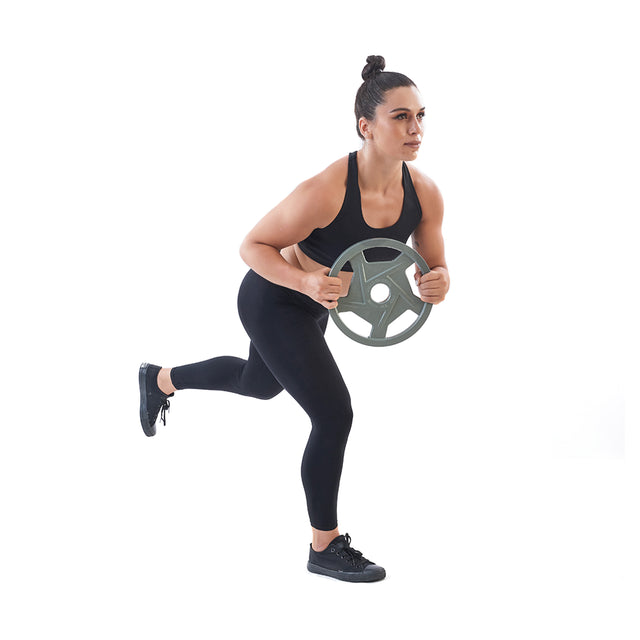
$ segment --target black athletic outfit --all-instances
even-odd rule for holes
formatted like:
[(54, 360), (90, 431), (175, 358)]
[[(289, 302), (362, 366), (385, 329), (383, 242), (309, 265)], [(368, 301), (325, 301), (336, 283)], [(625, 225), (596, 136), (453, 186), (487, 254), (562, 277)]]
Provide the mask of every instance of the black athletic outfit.
[[(222, 390), (262, 399), (274, 398), (284, 387), (311, 418), (311, 432), (302, 460), (302, 478), (311, 525), (319, 530), (331, 530), (337, 527), (337, 498), (345, 448), (353, 418), (349, 393), (324, 337), (328, 319), (328, 310), (304, 294), (272, 283), (250, 270), (241, 284), (238, 299), (239, 316), (251, 340), (248, 360), (225, 356), (193, 364), (176, 367), (171, 370), (171, 379), (176, 389), (199, 389)], [(329, 268), (340, 253), (354, 243), (368, 238), (385, 237), (406, 242), (423, 215), (407, 166), (403, 164), (404, 203), (399, 220), (392, 226), (380, 229), (368, 226), (362, 216), (358, 180), (356, 151), (349, 155), (347, 186), (343, 205), (336, 218), (325, 228), (316, 230), (298, 245), (306, 255)], [(388, 249), (372, 250), (369, 260), (391, 260), (396, 254), (388, 255)]]

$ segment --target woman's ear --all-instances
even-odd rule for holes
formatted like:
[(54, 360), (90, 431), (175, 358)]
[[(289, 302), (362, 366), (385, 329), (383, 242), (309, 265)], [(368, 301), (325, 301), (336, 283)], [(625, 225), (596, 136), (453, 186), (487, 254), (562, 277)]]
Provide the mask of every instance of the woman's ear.
[(370, 122), (365, 118), (361, 117), (358, 122), (359, 129), (362, 135), (365, 139), (371, 139), (372, 135)]

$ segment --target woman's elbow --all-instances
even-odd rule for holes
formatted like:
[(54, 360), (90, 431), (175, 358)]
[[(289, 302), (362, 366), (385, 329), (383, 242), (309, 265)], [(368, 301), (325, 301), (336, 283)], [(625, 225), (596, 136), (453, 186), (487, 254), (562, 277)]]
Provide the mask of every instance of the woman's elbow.
[(252, 243), (247, 235), (243, 240), (241, 244), (239, 249), (239, 253), (241, 258), (245, 263), (249, 265), (249, 263), (251, 252), (251, 247)]
[(250, 268), (253, 268), (256, 263), (262, 260), (265, 254), (265, 250), (270, 250), (277, 251), (276, 248), (263, 242), (257, 240), (249, 233), (244, 239), (240, 246), (239, 252), (242, 259)]

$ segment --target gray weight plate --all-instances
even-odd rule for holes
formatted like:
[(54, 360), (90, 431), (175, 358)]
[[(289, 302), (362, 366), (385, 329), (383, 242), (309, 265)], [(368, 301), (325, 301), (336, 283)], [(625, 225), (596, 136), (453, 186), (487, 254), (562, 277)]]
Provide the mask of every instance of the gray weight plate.
[[(338, 299), (338, 307), (330, 310), (331, 317), (342, 332), (357, 342), (372, 346), (389, 346), (403, 341), (414, 334), (425, 322), (432, 308), (432, 304), (424, 302), (413, 293), (410, 282), (405, 272), (412, 264), (417, 264), (423, 274), (430, 271), (426, 262), (418, 252), (402, 242), (385, 238), (374, 238), (357, 243), (345, 250), (337, 259), (329, 272), (329, 276), (336, 277), (346, 263), (350, 262), (353, 269), (353, 274), (348, 295)], [(366, 336), (357, 333), (347, 326), (340, 317), (341, 312), (352, 312), (371, 324), (370, 334)], [(394, 249), (400, 252), (394, 260), (378, 262), (367, 262), (364, 251), (377, 247), (384, 247)], [(387, 337), (386, 333), (389, 325), (409, 309), (416, 314), (416, 318), (410, 326), (398, 334)], [(371, 296), (371, 290), (380, 283), (387, 286), (389, 293), (385, 300), (377, 303)]]

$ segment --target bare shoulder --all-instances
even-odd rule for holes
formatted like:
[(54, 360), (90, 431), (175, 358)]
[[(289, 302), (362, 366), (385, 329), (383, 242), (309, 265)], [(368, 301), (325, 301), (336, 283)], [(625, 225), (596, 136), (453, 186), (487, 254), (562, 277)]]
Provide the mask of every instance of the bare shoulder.
[(414, 166), (408, 164), (408, 166), (414, 187), (424, 213), (428, 216), (433, 215), (442, 216), (443, 210), (443, 199), (440, 190), (432, 179)]
[(347, 163), (345, 159), (340, 159), (316, 175), (303, 181), (265, 216), (258, 225), (261, 230), (265, 228), (281, 229), (286, 227), (294, 230), (289, 234), (293, 237), (306, 238), (314, 229), (327, 226), (339, 213), (345, 195), (346, 183)]
[(334, 162), (322, 171), (314, 176), (304, 181), (300, 186), (306, 191), (312, 192), (326, 202), (331, 201), (340, 195), (340, 205), (341, 205), (346, 187), (348, 167), (348, 157), (346, 156)]

